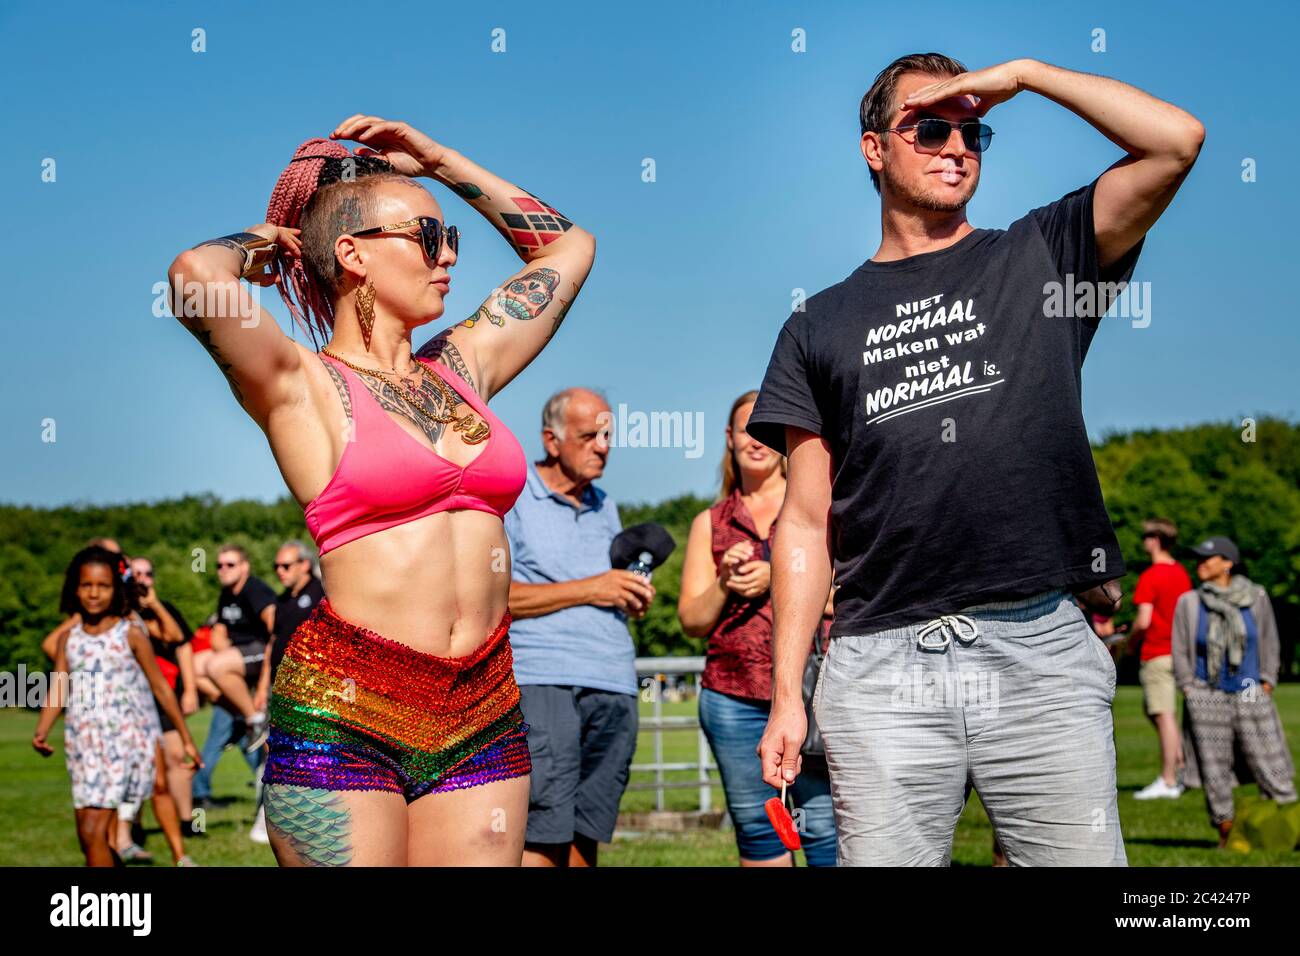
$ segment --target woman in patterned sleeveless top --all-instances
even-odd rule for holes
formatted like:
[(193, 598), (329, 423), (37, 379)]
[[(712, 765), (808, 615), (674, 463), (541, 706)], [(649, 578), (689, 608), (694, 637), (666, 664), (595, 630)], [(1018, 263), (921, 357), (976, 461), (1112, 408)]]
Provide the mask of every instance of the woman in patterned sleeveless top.
[[(708, 636), (707, 662), (701, 682), (700, 719), (718, 765), (730, 815), (733, 819), (741, 866), (790, 866), (795, 861), (779, 840), (766, 815), (763, 804), (778, 792), (764, 783), (757, 749), (767, 723), (772, 683), (772, 610), (770, 596), (770, 542), (785, 493), (786, 459), (748, 435), (745, 428), (758, 392), (749, 390), (733, 403), (726, 430), (726, 448), (721, 467), (723, 488), (716, 503), (693, 520), (685, 555), (678, 613), (684, 631), (691, 636)], [(792, 788), (795, 805), (802, 813), (796, 816), (808, 866), (834, 866), (836, 859), (836, 841), (825, 760), (804, 755), (803, 769)]]

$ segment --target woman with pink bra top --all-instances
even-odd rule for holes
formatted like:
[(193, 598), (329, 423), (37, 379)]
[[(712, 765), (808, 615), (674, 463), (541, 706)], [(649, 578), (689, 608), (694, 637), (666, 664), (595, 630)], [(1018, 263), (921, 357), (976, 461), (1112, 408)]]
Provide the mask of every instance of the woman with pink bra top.
[[(220, 366), (241, 406), (259, 426), (320, 550), (326, 597), (289, 640), (271, 695), (265, 807), (272, 847), (281, 865), (518, 865), (522, 857), (531, 768), (508, 640), (510, 557), (502, 520), (525, 485), (523, 447), (487, 405), (551, 340), (590, 271), (595, 239), (550, 206), (406, 124), (358, 114), (344, 121), (329, 136), (302, 143), (274, 188), (265, 223), (182, 252), (170, 267), (174, 312)], [(412, 351), (413, 330), (443, 317), (460, 238), (418, 176), (446, 185), (500, 231), (524, 263), (467, 318)], [(238, 279), (277, 288), (295, 319), (322, 348), (317, 352), (289, 338)]]

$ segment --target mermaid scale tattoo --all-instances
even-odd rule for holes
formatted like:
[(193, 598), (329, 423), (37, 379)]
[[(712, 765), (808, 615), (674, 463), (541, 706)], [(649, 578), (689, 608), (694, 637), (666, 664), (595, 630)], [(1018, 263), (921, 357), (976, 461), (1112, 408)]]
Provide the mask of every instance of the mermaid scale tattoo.
[(264, 793), (267, 825), (278, 833), (302, 861), (312, 866), (346, 866), (351, 862), (353, 851), (351, 840), (351, 815), (340, 793), (327, 790), (284, 786), (267, 786)]

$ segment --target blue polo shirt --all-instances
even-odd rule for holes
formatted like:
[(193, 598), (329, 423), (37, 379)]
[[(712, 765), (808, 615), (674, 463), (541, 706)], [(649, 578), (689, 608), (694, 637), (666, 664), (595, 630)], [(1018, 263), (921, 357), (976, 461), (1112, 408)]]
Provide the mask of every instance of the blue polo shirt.
[[(581, 507), (548, 487), (530, 461), (525, 488), (503, 521), (511, 550), (512, 580), (530, 584), (552, 584), (590, 577), (610, 570), (609, 545), (622, 528), (615, 503), (600, 489), (590, 484), (585, 490)], [(583, 605), (563, 609), (543, 616), (514, 620), (509, 631), (517, 683), (575, 686), (636, 695), (635, 650), (625, 615), (620, 609)]]

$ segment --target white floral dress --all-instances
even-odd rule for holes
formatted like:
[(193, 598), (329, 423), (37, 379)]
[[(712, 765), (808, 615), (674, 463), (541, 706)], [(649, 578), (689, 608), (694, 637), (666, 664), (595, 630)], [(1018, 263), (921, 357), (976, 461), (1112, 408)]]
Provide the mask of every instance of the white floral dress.
[(64, 742), (68, 772), (71, 778), (74, 808), (117, 807), (123, 802), (138, 803), (152, 795), (155, 775), (155, 747), (161, 731), (148, 679), (131, 649), (127, 637), (130, 621), (124, 618), (102, 634), (87, 634), (78, 623), (70, 632), (66, 644), (66, 659), (71, 679), (66, 698)]

